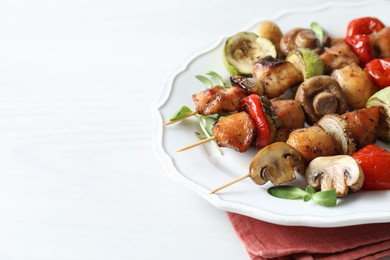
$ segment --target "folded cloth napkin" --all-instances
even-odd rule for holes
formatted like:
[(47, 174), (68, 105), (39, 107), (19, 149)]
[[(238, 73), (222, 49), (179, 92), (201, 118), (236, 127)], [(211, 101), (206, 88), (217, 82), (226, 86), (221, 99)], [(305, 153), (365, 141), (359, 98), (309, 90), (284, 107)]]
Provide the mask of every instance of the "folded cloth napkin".
[(299, 259), (303, 260), (310, 259), (380, 259), (390, 255), (390, 223), (370, 224), (332, 228), (320, 228), (296, 226), (284, 226), (269, 223), (234, 213), (228, 212), (230, 220), (236, 232), (243, 243), (251, 259), (259, 260), (266, 259)]

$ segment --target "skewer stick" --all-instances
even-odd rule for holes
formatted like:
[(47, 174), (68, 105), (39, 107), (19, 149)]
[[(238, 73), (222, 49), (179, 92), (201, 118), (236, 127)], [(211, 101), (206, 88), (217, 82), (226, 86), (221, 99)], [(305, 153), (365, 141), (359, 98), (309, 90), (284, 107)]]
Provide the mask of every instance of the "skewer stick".
[(198, 146), (207, 142), (215, 140), (216, 138), (215, 136), (211, 136), (211, 137), (204, 139), (201, 140), (192, 144), (186, 146), (176, 151), (179, 152), (190, 149), (191, 148)]
[(163, 124), (163, 126), (165, 126), (181, 121), (189, 117), (196, 115), (197, 113), (198, 112), (195, 111), (191, 112), (191, 113), (187, 115), (182, 117), (175, 120), (171, 120)]
[(211, 191), (210, 192), (209, 194), (211, 194), (215, 193), (220, 190), (229, 186), (246, 178), (250, 177), (250, 173), (248, 173), (231, 181), (222, 185)]

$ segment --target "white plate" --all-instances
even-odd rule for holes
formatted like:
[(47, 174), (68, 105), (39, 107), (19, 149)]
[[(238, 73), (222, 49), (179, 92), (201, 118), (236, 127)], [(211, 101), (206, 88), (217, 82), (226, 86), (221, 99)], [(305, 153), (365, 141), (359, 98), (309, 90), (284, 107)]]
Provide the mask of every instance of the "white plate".
[[(198, 140), (194, 135), (194, 131), (200, 131), (195, 119), (188, 119), (183, 122), (163, 128), (162, 124), (178, 109), (184, 104), (194, 108), (191, 95), (203, 89), (202, 84), (193, 76), (210, 71), (216, 71), (227, 79), (229, 75), (223, 65), (221, 57), (224, 38), (215, 45), (185, 62), (168, 80), (159, 99), (153, 108), (155, 136), (154, 143), (156, 152), (162, 161), (167, 172), (217, 207), (223, 210), (234, 212), (277, 224), (328, 227), (344, 226), (367, 223), (390, 222), (390, 191), (363, 191), (350, 195), (346, 198), (339, 201), (336, 207), (328, 208), (319, 206), (311, 202), (294, 201), (275, 198), (267, 194), (267, 189), (271, 185), (257, 186), (249, 178), (214, 195), (209, 195), (210, 190), (247, 172), (255, 151), (242, 154), (229, 149), (223, 149), (224, 156), (219, 155), (210, 143), (178, 154), (177, 149)], [(316, 21), (322, 25), (331, 36), (340, 37), (344, 36), (348, 22), (354, 18), (366, 16), (372, 16), (380, 18), (385, 24), (390, 25), (390, 17), (387, 13), (390, 9), (390, 1), (371, 1), (357, 4), (329, 3), (315, 8), (300, 10), (291, 10), (274, 17), (265, 17), (261, 20), (271, 19), (277, 22), (284, 32), (296, 27), (308, 27), (312, 21)], [(305, 186), (302, 178), (298, 177), (294, 184)], [(247, 31), (255, 32), (258, 25), (257, 21)]]

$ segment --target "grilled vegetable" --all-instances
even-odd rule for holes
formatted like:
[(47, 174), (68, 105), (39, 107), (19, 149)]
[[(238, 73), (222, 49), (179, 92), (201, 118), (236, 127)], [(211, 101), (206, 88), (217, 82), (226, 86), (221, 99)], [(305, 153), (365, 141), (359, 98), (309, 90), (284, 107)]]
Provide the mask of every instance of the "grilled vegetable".
[(363, 189), (368, 190), (379, 190), (390, 189), (390, 153), (384, 149), (374, 145), (368, 145), (356, 152), (353, 157), (360, 165), (364, 172), (365, 177), (363, 185)]
[(319, 157), (312, 160), (306, 169), (305, 176), (308, 184), (317, 189), (324, 191), (331, 190), (335, 188), (336, 190), (337, 197), (343, 197), (347, 195), (350, 190), (354, 192), (362, 188), (364, 178), (364, 174), (362, 169), (355, 159), (348, 155), (335, 155), (337, 156)]
[(231, 75), (251, 75), (252, 73), (253, 64), (259, 59), (269, 55), (273, 57), (277, 56), (276, 48), (275, 47), (270, 40), (258, 36), (257, 34), (249, 32), (240, 32), (230, 37), (226, 40), (224, 50), (223, 57), (224, 63)]
[(312, 124), (317, 122), (321, 117), (325, 115), (334, 113), (339, 114), (345, 113), (347, 109), (347, 104), (340, 86), (338, 82), (334, 79), (328, 76), (323, 75), (319, 76), (312, 77), (304, 81), (298, 88), (296, 93), (295, 100), (301, 103), (307, 116), (308, 122)]

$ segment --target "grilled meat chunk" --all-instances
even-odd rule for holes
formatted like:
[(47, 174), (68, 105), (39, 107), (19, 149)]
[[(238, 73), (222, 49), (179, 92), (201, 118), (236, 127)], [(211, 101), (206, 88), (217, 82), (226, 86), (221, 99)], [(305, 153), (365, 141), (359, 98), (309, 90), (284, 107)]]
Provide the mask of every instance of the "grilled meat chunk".
[(231, 88), (220, 86), (215, 86), (193, 95), (192, 98), (195, 104), (197, 113), (201, 115), (205, 115), (220, 114), (224, 115), (225, 114), (239, 110), (240, 101), (248, 94), (244, 89), (237, 87), (231, 87)]
[(342, 115), (342, 118), (347, 121), (350, 126), (352, 137), (354, 140), (358, 149), (362, 148), (368, 144), (372, 144), (376, 142), (376, 137), (378, 125), (380, 114), (380, 107), (376, 106), (372, 106), (374, 107), (365, 108), (346, 113)]
[(300, 71), (291, 63), (287, 61), (279, 60), (275, 59), (271, 56), (267, 56), (257, 61), (254, 65), (253, 72), (253, 77), (259, 80), (262, 84), (264, 88), (265, 96), (270, 99), (275, 98), (280, 96), (284, 93), (291, 87), (295, 86), (299, 84), (303, 81), (303, 77)]
[(359, 65), (359, 59), (352, 50), (346, 43), (342, 42), (339, 43), (334, 45), (330, 48), (326, 49), (324, 53), (320, 55), (321, 59), (324, 61), (327, 73), (331, 73), (334, 69), (339, 69), (345, 66), (354, 63), (358, 63)]
[(256, 127), (255, 122), (251, 119), (250, 115), (245, 112), (239, 112), (220, 119), (212, 129), (213, 134), (216, 138), (218, 146), (225, 147), (229, 147), (234, 149), (242, 153), (248, 150), (254, 139), (256, 134)]

